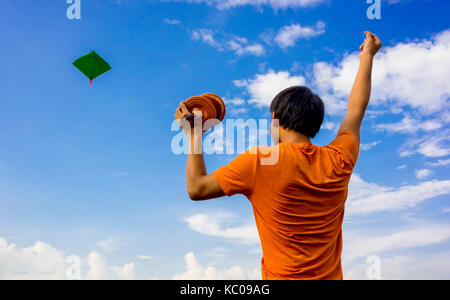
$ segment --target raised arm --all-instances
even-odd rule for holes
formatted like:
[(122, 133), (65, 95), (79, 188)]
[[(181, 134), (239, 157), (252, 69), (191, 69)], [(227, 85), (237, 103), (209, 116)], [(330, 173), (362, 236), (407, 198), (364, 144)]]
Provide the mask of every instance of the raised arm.
[[(194, 127), (193, 124), (185, 120), (186, 117), (192, 115), (187, 108), (184, 102), (181, 102), (175, 113), (175, 118), (179, 123), (183, 130), (189, 138), (189, 151), (186, 170), (187, 186), (187, 190), (190, 198), (195, 201), (212, 199), (225, 196), (214, 174), (207, 174), (202, 148), (203, 136), (203, 130), (202, 126)], [(200, 119), (198, 124), (201, 124), (201, 115), (195, 117)]]
[(370, 100), (372, 79), (372, 74), (373, 60), (375, 56), (381, 48), (382, 44), (379, 38), (371, 32), (365, 32), (366, 36), (364, 43), (360, 47), (361, 52), (360, 57), (360, 65), (350, 96), (348, 106), (347, 114), (341, 125), (340, 130), (347, 130), (353, 132), (360, 140), (360, 131), (363, 120)]

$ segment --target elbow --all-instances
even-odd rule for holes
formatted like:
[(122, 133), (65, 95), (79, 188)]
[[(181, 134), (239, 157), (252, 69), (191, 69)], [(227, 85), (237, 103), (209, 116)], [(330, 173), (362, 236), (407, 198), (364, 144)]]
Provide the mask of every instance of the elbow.
[(193, 201), (198, 201), (202, 200), (201, 197), (201, 193), (199, 188), (195, 187), (188, 187), (188, 192), (189, 198)]
[(189, 192), (188, 195), (189, 193), (189, 198), (193, 201), (200, 201), (201, 199), (199, 195), (200, 194)]

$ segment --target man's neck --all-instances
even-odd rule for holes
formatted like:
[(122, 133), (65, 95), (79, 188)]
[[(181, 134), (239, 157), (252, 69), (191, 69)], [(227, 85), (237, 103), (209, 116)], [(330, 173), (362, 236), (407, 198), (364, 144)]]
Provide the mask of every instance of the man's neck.
[(302, 134), (292, 130), (280, 129), (280, 142), (283, 143), (296, 143), (298, 144), (311, 143), (311, 142), (310, 138), (305, 135)]

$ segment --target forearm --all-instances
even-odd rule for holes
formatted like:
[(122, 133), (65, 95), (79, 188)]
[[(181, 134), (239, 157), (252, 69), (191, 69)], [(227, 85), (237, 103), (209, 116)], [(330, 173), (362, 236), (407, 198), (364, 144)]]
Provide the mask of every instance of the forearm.
[(202, 143), (203, 137), (201, 132), (196, 134), (192, 131), (189, 137), (189, 152), (187, 162), (186, 173), (188, 193), (197, 189), (197, 184), (199, 180), (202, 176), (206, 176), (207, 174), (203, 153), (202, 148)]
[(175, 113), (175, 118), (179, 123), (184, 132), (187, 134), (189, 143), (189, 151), (187, 161), (186, 173), (187, 185), (187, 190), (190, 198), (195, 201), (211, 199), (221, 197), (225, 195), (214, 174), (207, 175), (202, 146), (203, 142), (203, 127), (201, 115), (198, 115), (194, 110), (194, 115), (196, 115), (200, 118), (194, 118), (194, 124), (186, 119), (188, 117), (193, 115), (187, 108), (185, 103), (181, 102)]
[(361, 55), (360, 60), (360, 64), (358, 72), (350, 95), (347, 114), (355, 115), (361, 123), (363, 119), (370, 100), (372, 80), (373, 56), (365, 54), (367, 55)]

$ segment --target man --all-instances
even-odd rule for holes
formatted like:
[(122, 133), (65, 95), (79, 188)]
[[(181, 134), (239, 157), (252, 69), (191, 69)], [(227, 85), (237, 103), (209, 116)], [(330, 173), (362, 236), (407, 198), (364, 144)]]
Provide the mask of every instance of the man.
[[(327, 147), (320, 147), (312, 144), (311, 140), (319, 131), (324, 119), (324, 103), (306, 87), (293, 87), (281, 92), (273, 101), (271, 108), (273, 119), (279, 121), (279, 146), (279, 162), (274, 165), (262, 165), (261, 160), (264, 156), (263, 151), (247, 151), (227, 166), (221, 168), (211, 175), (207, 174), (203, 156), (199, 154), (193, 154), (202, 142), (202, 134), (194, 134), (194, 128), (186, 130), (190, 141), (190, 152), (187, 163), (187, 189), (191, 200), (204, 200), (239, 194), (247, 196), (253, 206), (255, 218), (261, 241), (263, 253), (262, 266), (262, 276), (264, 280), (293, 279), (343, 279), (341, 263), (342, 241), (342, 226), (349, 182), (358, 158), (360, 142), (360, 130), (370, 98), (373, 59), (382, 46), (378, 37), (366, 31), (366, 38), (360, 48), (360, 67), (349, 100), (347, 114), (341, 125), (336, 139)], [(187, 109), (182, 102), (174, 117), (179, 121), (192, 114)]]

